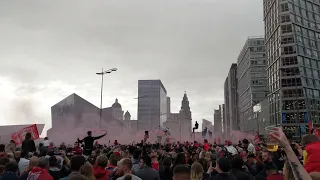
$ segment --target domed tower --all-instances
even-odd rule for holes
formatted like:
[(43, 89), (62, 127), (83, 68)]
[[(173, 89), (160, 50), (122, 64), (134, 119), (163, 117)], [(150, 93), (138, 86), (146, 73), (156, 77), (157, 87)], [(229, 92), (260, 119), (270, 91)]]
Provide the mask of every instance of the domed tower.
[(116, 97), (115, 102), (112, 106), (113, 112), (113, 117), (117, 118), (115, 119), (123, 120), (123, 114), (124, 112), (122, 111), (122, 107), (120, 103), (119, 103), (117, 98)]
[(125, 115), (124, 116), (124, 120), (131, 120), (131, 113), (130, 115), (129, 111), (126, 111)]

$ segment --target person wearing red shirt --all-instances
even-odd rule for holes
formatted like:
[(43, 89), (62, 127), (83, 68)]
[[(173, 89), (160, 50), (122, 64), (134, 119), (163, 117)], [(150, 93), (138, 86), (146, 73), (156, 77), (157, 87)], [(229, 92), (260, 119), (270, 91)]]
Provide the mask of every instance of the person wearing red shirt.
[(76, 143), (75, 141), (74, 146), (72, 150), (72, 153), (75, 155), (82, 155), (83, 153), (82, 149), (77, 141)]
[(308, 173), (315, 172), (320, 172), (320, 143), (319, 139), (316, 135), (312, 134), (308, 134), (310, 135), (305, 135), (302, 139), (302, 144), (306, 146), (305, 151), (306, 149), (307, 154), (306, 159), (304, 163), (304, 167), (305, 169)]
[(93, 169), (94, 177), (95, 175), (96, 180), (106, 180), (109, 175), (109, 173), (107, 169), (106, 168), (108, 164), (108, 158), (104, 155), (99, 155), (96, 161), (97, 162)]
[(208, 140), (206, 139), (204, 139), (204, 143), (203, 147), (206, 152), (208, 152), (210, 147), (208, 143)]
[(152, 163), (152, 168), (158, 171), (159, 169), (159, 167), (158, 156), (156, 152), (152, 152), (150, 155)]
[(49, 161), (48, 158), (44, 157), (40, 157), (42, 158), (39, 158), (39, 162), (38, 167), (36, 167), (32, 168), (30, 172), (29, 171), (28, 179), (46, 180), (53, 180), (53, 177), (49, 174), (48, 169), (49, 165)]

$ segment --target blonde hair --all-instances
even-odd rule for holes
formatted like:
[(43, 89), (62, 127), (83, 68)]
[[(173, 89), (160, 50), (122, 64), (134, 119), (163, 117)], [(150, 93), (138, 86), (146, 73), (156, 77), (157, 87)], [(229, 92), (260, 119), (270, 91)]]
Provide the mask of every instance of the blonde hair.
[(191, 169), (191, 178), (189, 179), (194, 180), (201, 180), (203, 179), (203, 175), (204, 171), (203, 167), (200, 163), (196, 162), (192, 164)]
[(81, 170), (81, 174), (87, 178), (89, 180), (94, 180), (96, 179), (93, 173), (93, 168), (91, 164), (87, 162), (82, 166)]
[(291, 180), (295, 179), (294, 176), (293, 172), (288, 160), (286, 159), (283, 169), (284, 178), (287, 180)]

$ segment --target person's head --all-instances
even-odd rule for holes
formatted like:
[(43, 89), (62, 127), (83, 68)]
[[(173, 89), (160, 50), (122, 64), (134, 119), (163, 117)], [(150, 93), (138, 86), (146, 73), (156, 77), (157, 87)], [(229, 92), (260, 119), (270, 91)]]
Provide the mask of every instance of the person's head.
[(49, 166), (52, 167), (56, 167), (58, 165), (58, 161), (56, 157), (57, 156), (52, 155), (54, 156), (50, 156), (49, 159)]
[(14, 153), (14, 158), (16, 159), (20, 159), (21, 157), (21, 151), (17, 151), (17, 149)]
[(91, 154), (92, 159), (93, 158), (97, 157), (97, 155), (96, 151), (92, 151)]
[(174, 162), (174, 165), (181, 165), (186, 164), (186, 158), (184, 153), (178, 153)]
[(95, 179), (94, 176), (93, 169), (92, 165), (88, 162), (86, 162), (81, 168), (81, 174), (87, 178), (93, 180), (91, 179)]
[(202, 165), (204, 172), (207, 172), (209, 165), (209, 163), (206, 159), (202, 158), (201, 159), (200, 158), (198, 162)]
[(96, 162), (97, 160), (97, 166), (103, 167), (103, 168), (107, 167), (108, 163), (108, 158), (104, 155), (100, 155), (98, 156)]
[(112, 166), (117, 166), (117, 164), (120, 159), (120, 157), (115, 154), (112, 154), (109, 159), (109, 164), (114, 165)]
[(28, 159), (29, 157), (29, 152), (24, 150), (22, 151), (21, 152), (21, 158), (23, 158)]
[(32, 137), (30, 132), (27, 132), (25, 136), (26, 141), (27, 140), (30, 140), (31, 138)]
[(78, 172), (80, 171), (81, 167), (85, 164), (86, 160), (85, 160), (84, 156), (76, 155), (78, 156), (73, 156), (71, 159), (71, 171)]
[(265, 149), (262, 153), (262, 158), (263, 162), (268, 162), (272, 161), (272, 156), (270, 152), (266, 150)]
[(5, 145), (4, 144), (0, 144), (0, 152), (5, 152)]
[(49, 165), (49, 159), (45, 157), (41, 157), (39, 158), (38, 167), (39, 167), (43, 169), (48, 169)]
[(138, 159), (140, 158), (141, 154), (141, 150), (139, 149), (135, 149), (133, 152), (133, 159), (139, 160)]
[(249, 144), (249, 143), (248, 139), (243, 139), (242, 142), (245, 148), (246, 147), (247, 148)]
[(237, 169), (241, 170), (243, 165), (244, 165), (244, 162), (242, 158), (238, 155), (239, 156), (234, 156), (231, 161), (231, 168), (236, 169)]
[(278, 173), (277, 172), (277, 168), (275, 164), (271, 162), (267, 162), (269, 163), (266, 163), (266, 167), (265, 167), (267, 175), (269, 176), (270, 175)]
[(18, 171), (18, 165), (15, 161), (11, 161), (9, 162), (5, 165), (5, 169), (3, 170), (6, 172), (10, 172), (17, 173)]
[(204, 143), (208, 143), (208, 140), (206, 139), (204, 139)]
[(75, 142), (74, 145), (74, 147), (79, 147), (79, 142)]
[(167, 157), (167, 158), (164, 159), (162, 163), (164, 167), (171, 167), (172, 163), (172, 159)]
[(119, 175), (121, 176), (125, 174), (131, 173), (132, 166), (132, 162), (131, 159), (127, 158), (125, 158), (121, 159), (118, 163)]
[(92, 136), (92, 132), (90, 131), (88, 131), (87, 134), (88, 136)]
[(315, 142), (319, 141), (318, 135), (317, 137), (315, 134), (306, 134), (308, 135), (304, 135), (302, 138), (302, 144), (303, 146), (307, 146), (307, 145), (312, 143)]
[(247, 159), (249, 163), (256, 163), (256, 156), (255, 158), (254, 154), (248, 154)]
[(175, 167), (173, 171), (173, 180), (190, 180), (190, 170), (188, 166), (186, 165), (179, 165)]
[(48, 137), (45, 137), (44, 140), (48, 140)]
[(38, 166), (39, 162), (39, 158), (35, 156), (32, 156), (29, 161), (29, 169), (31, 169)]
[(146, 167), (144, 166), (151, 167), (152, 166), (152, 162), (150, 157), (147, 155), (145, 155), (141, 157), (139, 161), (139, 167), (141, 168)]
[(222, 157), (218, 159), (216, 163), (216, 168), (219, 172), (220, 173), (224, 173), (229, 171), (230, 169), (230, 164), (229, 160), (225, 157)]
[(203, 175), (204, 171), (203, 167), (200, 163), (196, 162), (192, 164), (191, 169), (191, 180), (201, 180), (203, 179)]
[(3, 156), (1, 157), (0, 158), (0, 166), (4, 166), (10, 161), (8, 157)]
[(10, 144), (14, 144), (15, 146), (15, 141), (14, 140), (10, 140)]

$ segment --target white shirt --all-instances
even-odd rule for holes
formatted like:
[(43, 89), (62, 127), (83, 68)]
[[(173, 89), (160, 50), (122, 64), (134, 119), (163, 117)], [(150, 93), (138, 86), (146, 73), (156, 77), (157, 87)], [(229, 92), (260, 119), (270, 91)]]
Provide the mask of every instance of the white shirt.
[(249, 144), (247, 149), (249, 153), (253, 153), (255, 155), (256, 154), (255, 147), (252, 143), (249, 143)]
[(232, 146), (228, 146), (226, 147), (227, 151), (233, 155), (239, 154), (238, 153), (235, 147), (231, 145)]
[(50, 141), (48, 140), (44, 140), (43, 143), (44, 146), (46, 147), (50, 146)]
[(24, 158), (20, 158), (20, 160), (18, 164), (18, 166), (20, 174), (24, 172), (25, 170), (29, 165), (29, 160)]

